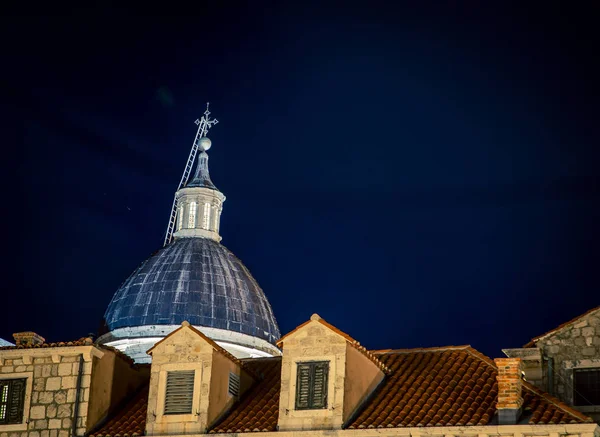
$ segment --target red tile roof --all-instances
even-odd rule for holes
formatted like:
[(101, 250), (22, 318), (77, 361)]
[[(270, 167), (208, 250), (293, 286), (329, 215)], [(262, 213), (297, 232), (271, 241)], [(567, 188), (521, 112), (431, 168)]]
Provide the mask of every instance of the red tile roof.
[(554, 333), (572, 324), (596, 311), (600, 311), (600, 306), (596, 306), (598, 307), (593, 308), (586, 312), (572, 319), (545, 333), (535, 337), (522, 347), (525, 348), (532, 348), (536, 347), (536, 342), (542, 338)]
[[(390, 369), (390, 373), (358, 412), (345, 427), (352, 429), (427, 426), (469, 426), (493, 424), (497, 398), (496, 366), (492, 360), (469, 346), (452, 346), (443, 348), (379, 351), (374, 354)], [(211, 429), (209, 433), (230, 433), (276, 431), (278, 422), (281, 357), (242, 360), (253, 372), (262, 376), (241, 398), (226, 415), (224, 419)], [(593, 422), (589, 418), (524, 381), (523, 390), (524, 399), (522, 423), (537, 424), (560, 424)], [(133, 403), (130, 415), (125, 408), (120, 417), (138, 416), (147, 406)], [(133, 429), (121, 427), (117, 432), (123, 437), (132, 436)], [(102, 431), (91, 437), (104, 437), (117, 435)]]
[(264, 431), (276, 431), (278, 418), (281, 372), (281, 357), (247, 360), (247, 365), (252, 367), (255, 373), (262, 374), (262, 379), (243, 395), (241, 401), (227, 414), (226, 418), (215, 426), (209, 433), (247, 432)]
[(89, 437), (131, 437), (144, 435), (146, 422), (148, 395), (149, 394), (148, 385), (132, 397), (132, 399), (124, 407), (118, 411), (116, 415), (111, 418), (97, 431), (89, 434)]
[(31, 345), (20, 345), (6, 346), (0, 347), (0, 351), (3, 350), (28, 349), (37, 348), (54, 348), (59, 347), (82, 346), (90, 346), (94, 343), (92, 338), (87, 337), (83, 337), (77, 340), (66, 342), (44, 343), (37, 344)]

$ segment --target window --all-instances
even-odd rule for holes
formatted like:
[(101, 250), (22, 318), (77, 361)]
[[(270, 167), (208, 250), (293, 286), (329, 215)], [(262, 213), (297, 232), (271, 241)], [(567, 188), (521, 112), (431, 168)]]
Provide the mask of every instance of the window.
[(196, 202), (191, 202), (189, 208), (188, 228), (195, 228), (196, 224), (196, 209), (197, 205)]
[(16, 379), (0, 380), (0, 424), (21, 424), (23, 421), (23, 416), (26, 382), (27, 381), (24, 377), (23, 379)]
[(184, 217), (183, 219), (183, 206), (180, 206), (179, 209), (178, 220), (177, 229), (178, 231), (182, 229)]
[(165, 415), (176, 414), (192, 414), (194, 379), (195, 370), (185, 371), (173, 371), (167, 372), (167, 376), (164, 413)]
[(600, 405), (600, 368), (590, 368), (588, 369), (585, 368), (581, 369), (574, 369), (574, 405), (581, 406)]
[(240, 376), (230, 372), (229, 374), (229, 378), (228, 393), (232, 396), (237, 397), (239, 396), (240, 384)]
[(308, 409), (325, 409), (327, 406), (327, 392), (329, 365), (329, 361), (323, 361), (319, 362), (306, 362), (297, 364), (296, 400), (295, 407), (297, 410)]
[(209, 230), (210, 220), (210, 216), (211, 208), (209, 203), (205, 203), (204, 206), (203, 225), (203, 229)]

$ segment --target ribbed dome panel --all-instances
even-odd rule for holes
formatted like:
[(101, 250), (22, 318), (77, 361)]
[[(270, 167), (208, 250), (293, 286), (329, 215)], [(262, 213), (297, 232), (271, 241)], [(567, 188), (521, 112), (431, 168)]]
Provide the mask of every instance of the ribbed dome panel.
[(157, 325), (176, 325), (185, 320), (194, 325), (229, 330), (264, 339), (272, 343), (281, 336), (269, 302), (258, 284), (241, 261), (226, 248), (215, 241), (203, 238), (180, 238), (152, 255), (128, 278), (115, 294), (105, 314), (105, 320), (109, 330), (125, 327)]

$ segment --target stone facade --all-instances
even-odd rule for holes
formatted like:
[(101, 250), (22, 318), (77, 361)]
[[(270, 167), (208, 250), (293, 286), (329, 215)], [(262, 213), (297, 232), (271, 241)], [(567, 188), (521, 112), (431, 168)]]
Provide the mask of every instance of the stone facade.
[[(559, 398), (568, 405), (574, 405), (574, 369), (600, 368), (600, 307), (599, 307), (535, 339), (526, 347), (518, 349), (504, 349), (505, 355), (512, 357), (521, 357), (524, 362), (524, 370), (527, 380), (547, 392)], [(600, 422), (600, 405), (596, 406), (573, 406), (577, 409)]]
[[(20, 349), (0, 351), (0, 378), (27, 378), (23, 424), (0, 425), (0, 437), (68, 437), (72, 435), (73, 421), (76, 417), (76, 435), (83, 435), (86, 431), (92, 368), (92, 356), (102, 357), (103, 352), (93, 346), (83, 346), (46, 349)], [(81, 381), (77, 412), (76, 409), (76, 391), (78, 376), (80, 372), (80, 356), (83, 360), (81, 367)]]

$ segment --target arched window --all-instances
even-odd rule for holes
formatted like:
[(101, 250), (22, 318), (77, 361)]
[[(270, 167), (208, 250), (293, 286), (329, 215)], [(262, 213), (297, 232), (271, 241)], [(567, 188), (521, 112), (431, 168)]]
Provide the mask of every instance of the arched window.
[(188, 221), (188, 228), (195, 228), (196, 224), (196, 210), (197, 206), (196, 202), (192, 202), (191, 201), (190, 206)]
[(209, 230), (211, 208), (209, 203), (205, 203), (204, 205), (203, 224), (203, 229)]
[(183, 219), (184, 221), (183, 214), (183, 206), (181, 206), (179, 207), (178, 218), (177, 229), (178, 231), (182, 229), (183, 225)]

